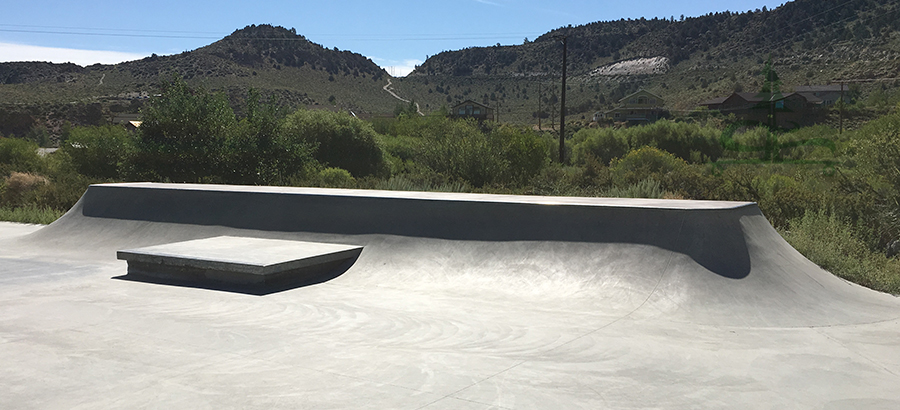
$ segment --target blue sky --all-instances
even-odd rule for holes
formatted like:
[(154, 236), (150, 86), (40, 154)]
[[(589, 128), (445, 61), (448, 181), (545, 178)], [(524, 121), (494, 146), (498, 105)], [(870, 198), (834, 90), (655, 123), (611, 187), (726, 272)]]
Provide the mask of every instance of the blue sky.
[(0, 19), (0, 61), (32, 61), (73, 62), (77, 64), (112, 63), (141, 58), (154, 53), (161, 55), (174, 54), (202, 47), (250, 24), (270, 24), (293, 28), (315, 43), (363, 54), (396, 75), (404, 75), (428, 56), (444, 51), (474, 46), (521, 44), (525, 38), (532, 39), (557, 27), (624, 18), (696, 16), (719, 11), (742, 11), (778, 7), (784, 0), (641, 0), (619, 1), (561, 0), (551, 1), (522, 0), (364, 1), (293, 1), (275, 0), (251, 2), (229, 0), (207, 1), (136, 1), (6, 0)]

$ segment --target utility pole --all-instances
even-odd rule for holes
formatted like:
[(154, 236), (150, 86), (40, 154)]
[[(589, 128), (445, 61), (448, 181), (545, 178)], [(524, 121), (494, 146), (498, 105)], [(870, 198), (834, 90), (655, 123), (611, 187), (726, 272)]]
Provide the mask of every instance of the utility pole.
[(566, 79), (567, 57), (567, 36), (562, 36), (563, 51), (562, 70), (562, 84), (560, 106), (560, 120), (559, 143), (559, 160), (561, 164), (565, 164), (565, 127), (566, 105)]
[(539, 83), (539, 87), (538, 100), (539, 104), (538, 117), (538, 131), (542, 130), (541, 122), (542, 114), (542, 83)]
[(840, 111), (839, 130), (839, 134), (842, 134), (843, 128), (844, 106), (844, 83), (843, 80), (840, 84), (841, 87), (840, 92), (840, 101), (839, 99), (840, 108), (839, 106)]

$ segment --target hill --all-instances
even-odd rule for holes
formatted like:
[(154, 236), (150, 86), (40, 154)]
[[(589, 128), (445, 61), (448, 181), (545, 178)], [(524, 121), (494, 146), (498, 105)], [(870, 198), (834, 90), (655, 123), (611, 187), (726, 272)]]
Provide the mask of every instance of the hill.
[[(530, 42), (512, 46), (477, 47), (443, 52), (429, 58), (397, 86), (404, 94), (432, 108), (464, 99), (470, 99), (500, 108), (501, 119), (527, 121), (539, 110), (555, 109), (561, 71), (562, 37), (567, 37), (569, 82), (568, 110), (574, 117), (589, 116), (594, 110), (609, 109), (626, 94), (644, 88), (662, 96), (672, 110), (689, 110), (701, 101), (738, 90), (753, 91), (761, 86), (761, 70), (770, 55), (786, 89), (797, 85), (826, 84), (836, 79), (873, 78), (891, 78), (900, 76), (900, 5), (894, 0), (795, 0), (776, 9), (717, 13), (691, 18), (619, 20), (564, 27), (549, 32)], [(876, 86), (893, 86), (892, 82)]]
[[(64, 119), (75, 123), (98, 122), (119, 112), (136, 112), (148, 96), (156, 93), (160, 82), (179, 75), (192, 85), (226, 93), (237, 107), (250, 88), (275, 97), (280, 104), (290, 107), (318, 105), (351, 110), (357, 113), (390, 113), (398, 101), (382, 90), (389, 76), (369, 59), (357, 53), (326, 48), (307, 39), (294, 30), (268, 25), (251, 25), (205, 47), (175, 55), (165, 56), (154, 55), (140, 60), (111, 65), (92, 65), (84, 68), (73, 64), (56, 64), (40, 62), (0, 63), (0, 118), (24, 111), (35, 117), (32, 123), (48, 123), (56, 127)], [(101, 117), (86, 121), (69, 115), (70, 111), (83, 111), (96, 104), (100, 104)], [(14, 131), (4, 124), (0, 131), (6, 135)]]

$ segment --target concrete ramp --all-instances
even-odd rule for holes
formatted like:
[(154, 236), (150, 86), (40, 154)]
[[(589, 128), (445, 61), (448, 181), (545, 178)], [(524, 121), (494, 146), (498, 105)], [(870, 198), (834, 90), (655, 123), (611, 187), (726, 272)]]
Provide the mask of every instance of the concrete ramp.
[[(0, 358), (9, 365), (0, 371), (0, 384), (19, 386), (9, 401), (14, 407), (343, 408), (475, 409), (500, 408), (899, 408), (895, 387), (900, 383), (900, 301), (842, 280), (810, 263), (780, 237), (753, 203), (395, 192), (298, 188), (136, 183), (92, 185), (75, 207), (60, 220), (41, 230), (23, 229), (20, 236), (0, 228)], [(127, 271), (115, 251), (223, 236), (352, 245), (363, 249), (352, 268), (326, 282), (262, 296), (113, 280)], [(102, 389), (82, 380), (101, 381)]]
[(51, 226), (32, 235), (29, 240), (83, 251), (114, 250), (229, 234), (345, 243), (367, 247), (348, 280), (377, 287), (397, 281), (445, 282), (450, 287), (464, 287), (461, 277), (478, 279), (472, 286), (492, 286), (516, 292), (550, 292), (557, 287), (604, 301), (609, 312), (631, 311), (641, 307), (640, 315), (661, 315), (674, 320), (698, 323), (762, 326), (814, 326), (872, 322), (900, 316), (894, 297), (877, 294), (837, 278), (806, 260), (780, 237), (753, 203), (707, 201), (523, 196), (178, 184), (130, 183), (91, 186), (73, 210)]

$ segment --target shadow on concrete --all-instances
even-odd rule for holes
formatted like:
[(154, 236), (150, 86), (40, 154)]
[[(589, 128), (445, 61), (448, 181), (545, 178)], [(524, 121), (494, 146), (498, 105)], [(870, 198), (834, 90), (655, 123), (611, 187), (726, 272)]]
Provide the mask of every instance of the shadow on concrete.
[(280, 277), (274, 278), (263, 283), (233, 283), (193, 276), (188, 278), (172, 276), (165, 277), (146, 275), (129, 270), (128, 274), (112, 277), (111, 279), (184, 287), (194, 288), (262, 296), (319, 284), (327, 282), (344, 274), (357, 261), (358, 257), (340, 261), (331, 264), (327, 264), (316, 270), (309, 270), (301, 277), (287, 275)]

